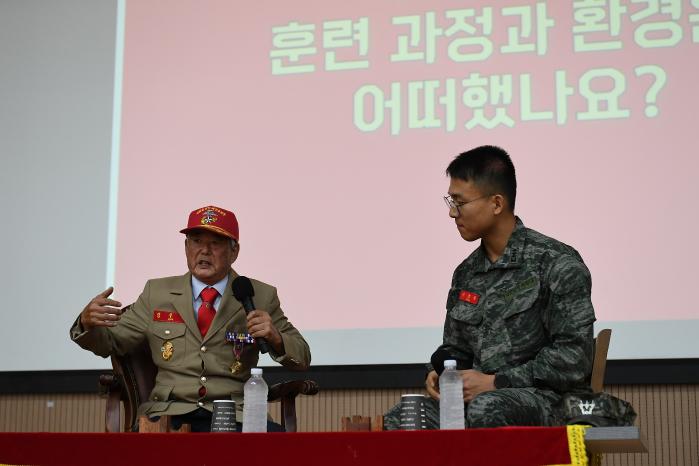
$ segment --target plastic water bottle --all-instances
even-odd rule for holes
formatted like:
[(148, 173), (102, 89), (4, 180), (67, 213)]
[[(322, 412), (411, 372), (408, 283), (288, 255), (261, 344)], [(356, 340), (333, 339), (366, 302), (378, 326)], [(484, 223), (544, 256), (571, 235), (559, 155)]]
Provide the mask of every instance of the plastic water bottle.
[(252, 368), (250, 377), (244, 386), (243, 432), (267, 432), (267, 407), (268, 387), (262, 376), (263, 369), (259, 368)]
[(440, 402), (440, 429), (465, 429), (463, 389), (463, 382), (461, 376), (456, 369), (456, 360), (444, 360), (444, 370), (439, 378)]

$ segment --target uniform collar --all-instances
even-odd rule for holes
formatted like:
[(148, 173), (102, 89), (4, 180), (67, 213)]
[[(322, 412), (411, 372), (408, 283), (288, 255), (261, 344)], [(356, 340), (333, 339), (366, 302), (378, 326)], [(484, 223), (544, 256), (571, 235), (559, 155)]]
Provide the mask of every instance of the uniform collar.
[[(202, 282), (192, 275), (191, 278), (192, 292), (194, 299), (197, 299), (204, 288), (209, 287), (210, 286)], [(217, 290), (219, 294), (219, 296), (223, 296), (227, 283), (228, 283), (230, 274), (227, 274), (223, 279), (211, 286)]]
[(482, 244), (478, 249), (479, 257), (476, 263), (479, 267), (479, 272), (486, 272), (491, 269), (496, 268), (517, 268), (521, 266), (524, 249), (526, 241), (526, 229), (523, 223), (519, 217), (515, 217), (516, 221), (514, 229), (509, 239), (502, 256), (496, 262), (492, 263), (489, 260)]

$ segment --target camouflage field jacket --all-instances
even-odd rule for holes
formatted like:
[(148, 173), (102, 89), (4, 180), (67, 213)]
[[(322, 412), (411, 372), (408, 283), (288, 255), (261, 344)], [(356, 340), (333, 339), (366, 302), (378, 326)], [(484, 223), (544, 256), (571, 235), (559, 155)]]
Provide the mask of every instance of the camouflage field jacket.
[(494, 264), (489, 261), (481, 246), (456, 268), (448, 296), (442, 348), (461, 361), (460, 366), (470, 367), (488, 374), (502, 373), (508, 377), (512, 387), (533, 387), (551, 390), (557, 393), (581, 391), (589, 391), (589, 377), (592, 365), (594, 308), (591, 303), (591, 279), (589, 271), (577, 251), (571, 247), (528, 228), (517, 218), (515, 229), (502, 256)]

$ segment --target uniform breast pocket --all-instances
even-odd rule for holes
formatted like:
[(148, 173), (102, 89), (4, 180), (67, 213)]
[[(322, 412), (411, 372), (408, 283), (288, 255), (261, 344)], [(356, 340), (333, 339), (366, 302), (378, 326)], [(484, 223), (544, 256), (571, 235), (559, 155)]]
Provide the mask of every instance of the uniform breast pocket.
[(483, 306), (484, 300), (481, 295), (473, 292), (451, 288), (447, 303), (450, 317), (471, 326), (479, 326), (483, 319)]
[(186, 351), (186, 325), (179, 323), (153, 322), (149, 338), (149, 342), (153, 359), (157, 365), (163, 367), (180, 365), (184, 359)]
[(450, 315), (452, 318), (470, 326), (479, 326), (483, 319), (483, 313), (481, 308), (477, 305), (470, 304), (461, 302), (457, 302), (451, 310)]
[(448, 323), (451, 327), (445, 328), (445, 332), (452, 334), (451, 336), (460, 339), (465, 339), (473, 345), (479, 338), (479, 328), (483, 320), (483, 311), (484, 301), (483, 297), (479, 295), (478, 299), (474, 297), (471, 302), (465, 301), (458, 297), (464, 293), (470, 293), (457, 289), (452, 289), (448, 301), (450, 305), (448, 312), (450, 319)]
[(510, 340), (512, 350), (519, 356), (528, 358), (534, 356), (544, 344), (546, 340), (546, 333), (537, 303), (539, 287), (528, 290), (512, 298), (504, 315), (505, 324)]

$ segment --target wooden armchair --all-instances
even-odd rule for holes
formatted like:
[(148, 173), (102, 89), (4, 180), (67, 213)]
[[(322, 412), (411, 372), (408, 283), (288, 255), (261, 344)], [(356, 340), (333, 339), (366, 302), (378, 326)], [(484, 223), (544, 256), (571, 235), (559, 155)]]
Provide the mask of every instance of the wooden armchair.
[[(153, 362), (148, 345), (145, 343), (136, 350), (128, 355), (111, 357), (113, 373), (100, 376), (99, 383), (101, 387), (100, 391), (107, 396), (105, 427), (105, 432), (120, 432), (121, 419), (120, 402), (124, 402), (124, 410), (123, 431), (128, 432), (138, 432), (139, 420), (137, 414), (137, 410), (140, 404), (147, 400), (154, 385), (157, 372), (157, 368)], [(295, 397), (300, 394), (307, 395), (316, 395), (319, 389), (317, 383), (311, 380), (298, 380), (279, 383), (269, 387), (268, 401), (273, 402), (280, 401), (282, 415), (281, 424), (287, 432), (295, 432), (297, 427), (296, 420)]]

